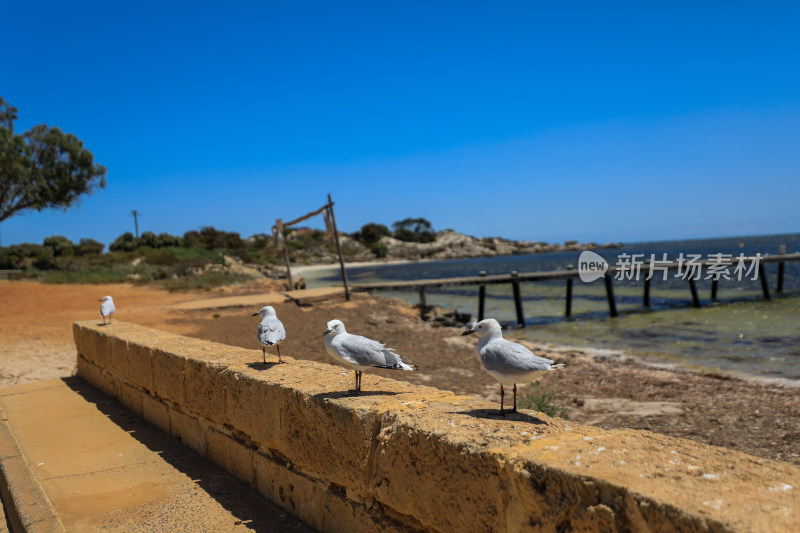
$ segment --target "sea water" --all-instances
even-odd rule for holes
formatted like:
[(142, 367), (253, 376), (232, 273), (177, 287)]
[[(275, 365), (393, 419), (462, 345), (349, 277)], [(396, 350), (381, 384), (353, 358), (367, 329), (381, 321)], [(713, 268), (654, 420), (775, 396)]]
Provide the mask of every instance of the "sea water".
[[(622, 248), (596, 250), (612, 266), (619, 265), (624, 255), (643, 254), (646, 260), (655, 254), (655, 260), (678, 260), (680, 255), (699, 254), (704, 261), (714, 254), (730, 254), (733, 263), (728, 272), (730, 279), (720, 279), (717, 303), (710, 300), (711, 282), (705, 269), (696, 283), (703, 307), (694, 309), (688, 281), (671, 270), (665, 282), (657, 271), (650, 283), (650, 308), (643, 307), (643, 286), (647, 270), (644, 266), (638, 280), (614, 280), (614, 291), (619, 316), (611, 319), (603, 279), (587, 283), (574, 279), (573, 284), (572, 317), (565, 317), (565, 281), (520, 283), (526, 327), (516, 329), (516, 314), (510, 284), (486, 286), (485, 317), (493, 317), (508, 327), (506, 335), (513, 338), (523, 338), (539, 344), (573, 347), (639, 359), (650, 363), (679, 366), (701, 371), (765, 378), (800, 380), (800, 262), (786, 262), (782, 294), (776, 293), (778, 263), (764, 263), (771, 300), (764, 299), (760, 280), (754, 280), (755, 270), (738, 280), (734, 270), (737, 256), (779, 254), (779, 245), (785, 245), (788, 253), (800, 252), (800, 234), (789, 234), (625, 244)], [(579, 251), (564, 251), (541, 254), (356, 267), (347, 269), (350, 283), (361, 283), (473, 276), (484, 270), (490, 275), (555, 270), (578, 265)], [(477, 318), (477, 285), (426, 290), (427, 304), (468, 313)], [(309, 286), (327, 286), (341, 281), (338, 269), (305, 274)], [(412, 304), (419, 303), (417, 291), (385, 291), (378, 294), (400, 298)]]

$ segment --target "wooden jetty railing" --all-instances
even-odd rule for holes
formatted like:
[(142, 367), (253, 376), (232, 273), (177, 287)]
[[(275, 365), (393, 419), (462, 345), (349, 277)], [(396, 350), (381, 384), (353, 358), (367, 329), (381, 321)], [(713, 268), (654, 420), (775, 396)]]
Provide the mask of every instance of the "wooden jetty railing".
[[(580, 277), (578, 270), (571, 266), (565, 269), (549, 271), (521, 273), (514, 271), (508, 274), (496, 275), (488, 275), (482, 270), (478, 276), (355, 284), (351, 286), (351, 290), (361, 292), (418, 290), (420, 298), (420, 307), (423, 312), (426, 304), (426, 290), (445, 287), (478, 285), (478, 320), (484, 319), (485, 301), (485, 289), (486, 285), (511, 284), (512, 288), (518, 325), (523, 326), (525, 322), (519, 283), (566, 280), (566, 299), (565, 316), (572, 315), (572, 296), (573, 280)], [(764, 264), (778, 262), (777, 281), (777, 292), (782, 293), (786, 261), (800, 261), (800, 253), (785, 254), (785, 246), (780, 246), (781, 254), (743, 258), (748, 262), (758, 261), (758, 275), (765, 300), (771, 298)], [(657, 279), (660, 272), (687, 268), (687, 262), (658, 262), (657, 271), (652, 279), (646, 279), (650, 269), (649, 260), (638, 264), (640, 277), (644, 277), (644, 285), (643, 306), (650, 307), (650, 284), (653, 279)], [(619, 268), (611, 265), (603, 277), (611, 318), (618, 315), (613, 289), (613, 281)], [(702, 307), (694, 277), (689, 277), (688, 282), (694, 307)], [(717, 301), (719, 279), (712, 279), (711, 300)], [(719, 262), (705, 260), (692, 263), (696, 268), (702, 269)]]

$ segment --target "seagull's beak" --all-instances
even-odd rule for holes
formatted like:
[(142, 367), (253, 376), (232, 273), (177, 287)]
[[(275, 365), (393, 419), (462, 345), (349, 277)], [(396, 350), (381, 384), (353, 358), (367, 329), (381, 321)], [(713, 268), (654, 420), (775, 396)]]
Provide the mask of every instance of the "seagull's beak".
[(104, 299), (99, 299), (97, 300), (102, 302), (103, 300)]
[(332, 331), (329, 329), (327, 330), (323, 333), (323, 336), (325, 336)]
[(467, 330), (462, 333), (462, 336), (465, 336), (471, 334), (475, 332), (474, 330)]
[(255, 314), (254, 312), (252, 316), (257, 316), (261, 313), (257, 312)]

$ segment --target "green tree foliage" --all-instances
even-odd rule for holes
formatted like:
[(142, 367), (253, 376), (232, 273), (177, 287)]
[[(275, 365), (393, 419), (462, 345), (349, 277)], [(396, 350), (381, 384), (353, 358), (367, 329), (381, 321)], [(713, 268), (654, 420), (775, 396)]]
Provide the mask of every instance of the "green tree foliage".
[(111, 252), (124, 251), (133, 251), (139, 247), (138, 241), (131, 232), (125, 232), (116, 239), (109, 245), (109, 249)]
[(75, 245), (67, 238), (63, 236), (52, 236), (44, 239), (43, 244), (45, 246), (51, 248), (54, 257), (66, 257), (75, 255)]
[(241, 238), (239, 233), (221, 231), (211, 227), (202, 227), (199, 232), (194, 230), (185, 233), (183, 237), (183, 247), (193, 247), (197, 246), (202, 247), (208, 250), (217, 249), (238, 249), (243, 247), (244, 243)]
[(17, 118), (17, 109), (7, 103), (0, 96), (0, 222), (21, 211), (32, 209), (40, 211), (49, 208), (69, 208), (81, 195), (91, 193), (96, 187), (105, 188), (106, 168), (93, 162), (93, 155), (83, 147), (83, 143), (73, 135), (43, 124), (35, 126), (23, 134), (14, 133), (14, 122)]
[(105, 247), (106, 246), (102, 243), (93, 239), (87, 238), (82, 238), (76, 248), (76, 254), (81, 256), (98, 255), (102, 253)]
[(374, 223), (367, 223), (361, 227), (360, 231), (353, 233), (352, 238), (368, 246), (377, 242), (384, 236), (390, 236), (391, 234), (389, 230), (385, 225)]
[(424, 218), (406, 218), (392, 224), (394, 238), (402, 241), (411, 242), (431, 242), (435, 240), (435, 233), (430, 222)]

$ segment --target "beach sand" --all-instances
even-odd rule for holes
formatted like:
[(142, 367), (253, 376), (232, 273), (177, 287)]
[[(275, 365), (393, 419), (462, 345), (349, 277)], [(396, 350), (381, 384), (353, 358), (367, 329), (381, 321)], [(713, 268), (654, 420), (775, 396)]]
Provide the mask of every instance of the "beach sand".
[[(538, 381), (544, 387), (555, 388), (572, 420), (608, 429), (623, 427), (648, 430), (742, 451), (753, 455), (800, 464), (800, 388), (646, 366), (633, 361), (613, 360), (574, 349), (560, 350), (531, 345), (535, 352), (568, 365), (563, 369), (543, 374)], [(127, 284), (107, 285), (47, 285), (26, 281), (0, 281), (0, 387), (73, 374), (75, 366), (75, 351), (72, 342), (72, 321), (100, 318), (98, 299), (107, 294), (113, 295), (118, 309), (114, 319), (213, 341), (252, 349), (254, 361), (261, 359), (261, 346), (256, 337), (257, 317), (252, 317), (254, 306), (185, 310), (172, 308), (176, 303), (216, 296), (263, 294), (264, 286), (242, 286), (211, 291), (171, 293), (154, 287)], [(301, 307), (291, 302), (272, 303), (288, 332), (281, 355), (332, 363), (324, 349), (322, 336), (327, 320), (343, 319), (348, 331), (381, 340), (397, 350), (406, 362), (419, 366), (418, 372), (375, 370), (377, 374), (499, 401), (499, 385), (479, 367), (473, 337), (462, 337), (460, 328), (434, 328), (420, 321), (416, 309), (398, 300), (357, 294), (347, 303), (341, 297)], [(363, 377), (363, 390), (371, 390), (370, 373)], [(534, 389), (532, 385), (519, 386), (520, 397)]]

